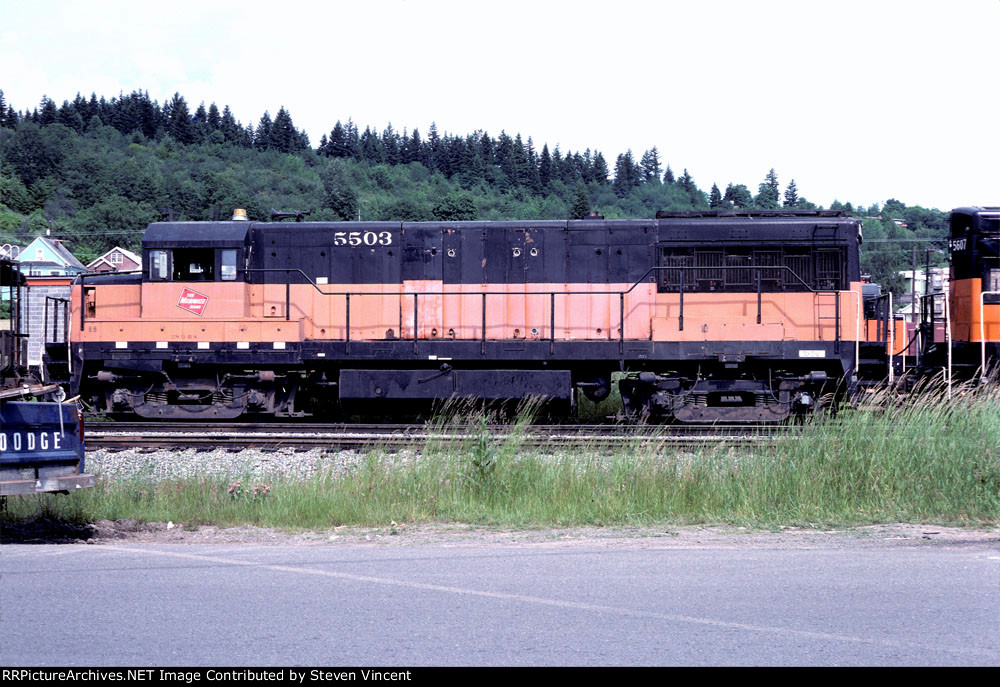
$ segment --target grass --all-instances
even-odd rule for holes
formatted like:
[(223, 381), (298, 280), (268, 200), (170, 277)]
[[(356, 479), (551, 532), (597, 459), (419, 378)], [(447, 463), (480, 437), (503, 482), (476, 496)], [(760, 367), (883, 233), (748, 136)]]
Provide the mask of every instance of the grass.
[(405, 455), (376, 450), (346, 474), (320, 473), (306, 481), (291, 481), (279, 475), (254, 481), (236, 474), (226, 479), (115, 482), (99, 477), (97, 488), (69, 495), (10, 499), (0, 525), (43, 516), (77, 523), (128, 518), (144, 521), (228, 525), (248, 524), (291, 529), (323, 529), (341, 525), (385, 526), (390, 523), (439, 521), (502, 526), (596, 526), (712, 523), (764, 527), (783, 525), (833, 526), (896, 522), (928, 522), (991, 527), (1000, 523), (1000, 392), (959, 392), (951, 402), (932, 392), (913, 402), (883, 396), (880, 411), (846, 412), (810, 423), (798, 437), (783, 438), (765, 446), (718, 445), (680, 452), (653, 439), (641, 444), (624, 443), (613, 452), (584, 445), (571, 450), (543, 451), (525, 445), (525, 427), (532, 408), (514, 414), (504, 435), (496, 436), (485, 427), (497, 419), (459, 407), (444, 408), (434, 425), (442, 429), (453, 423), (472, 424), (477, 428), (461, 443), (432, 441), (420, 447), (420, 460), (404, 460)]

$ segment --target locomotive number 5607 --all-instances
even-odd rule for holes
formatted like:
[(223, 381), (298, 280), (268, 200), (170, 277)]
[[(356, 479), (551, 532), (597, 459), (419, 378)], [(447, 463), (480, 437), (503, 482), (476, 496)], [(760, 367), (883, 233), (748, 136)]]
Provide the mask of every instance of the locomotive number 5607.
[(346, 246), (344, 245), (357, 246), (363, 245), (370, 246), (379, 245), (384, 246), (391, 245), (392, 241), (392, 236), (389, 231), (375, 232), (366, 232), (355, 231), (351, 232), (335, 232), (333, 246)]

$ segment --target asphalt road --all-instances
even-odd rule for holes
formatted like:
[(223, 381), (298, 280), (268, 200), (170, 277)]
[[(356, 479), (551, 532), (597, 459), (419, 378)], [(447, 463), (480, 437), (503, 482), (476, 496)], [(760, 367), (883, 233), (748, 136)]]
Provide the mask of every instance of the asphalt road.
[(641, 665), (1000, 665), (1000, 545), (996, 542), (886, 542), (881, 546), (857, 537), (832, 535), (807, 542), (718, 540), (707, 543), (655, 539), (618, 545), (613, 540), (519, 544), (436, 543), (388, 546), (371, 543), (328, 545), (182, 545), (157, 543), (0, 546), (0, 663), (4, 666), (205, 666)]

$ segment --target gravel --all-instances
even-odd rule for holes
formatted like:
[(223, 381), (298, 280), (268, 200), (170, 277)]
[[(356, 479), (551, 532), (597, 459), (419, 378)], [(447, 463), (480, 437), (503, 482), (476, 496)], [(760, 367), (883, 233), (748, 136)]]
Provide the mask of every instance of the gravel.
[[(195, 449), (143, 451), (108, 451), (103, 449), (86, 453), (86, 470), (116, 481), (142, 480), (155, 482), (196, 477), (233, 478), (239, 477), (257, 479), (278, 477), (282, 479), (305, 480), (319, 473), (341, 475), (373, 458), (373, 454), (349, 450), (334, 452), (317, 449), (302, 451), (291, 449), (281, 449), (266, 451), (251, 449), (232, 451), (221, 449), (208, 451)], [(402, 451), (375, 458), (396, 463), (405, 463), (413, 458), (412, 452)]]

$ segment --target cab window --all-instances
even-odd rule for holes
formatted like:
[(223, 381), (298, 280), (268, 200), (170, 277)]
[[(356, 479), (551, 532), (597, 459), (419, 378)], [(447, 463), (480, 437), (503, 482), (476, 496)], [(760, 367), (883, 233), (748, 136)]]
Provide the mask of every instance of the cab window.
[(174, 249), (173, 254), (173, 264), (172, 281), (215, 281), (214, 249)]
[(220, 279), (223, 281), (232, 281), (236, 280), (237, 274), (237, 250), (224, 249), (220, 251), (220, 269), (219, 267)]
[(164, 250), (151, 250), (149, 253), (149, 281), (166, 281), (169, 277), (169, 269), (168, 260), (169, 252)]

